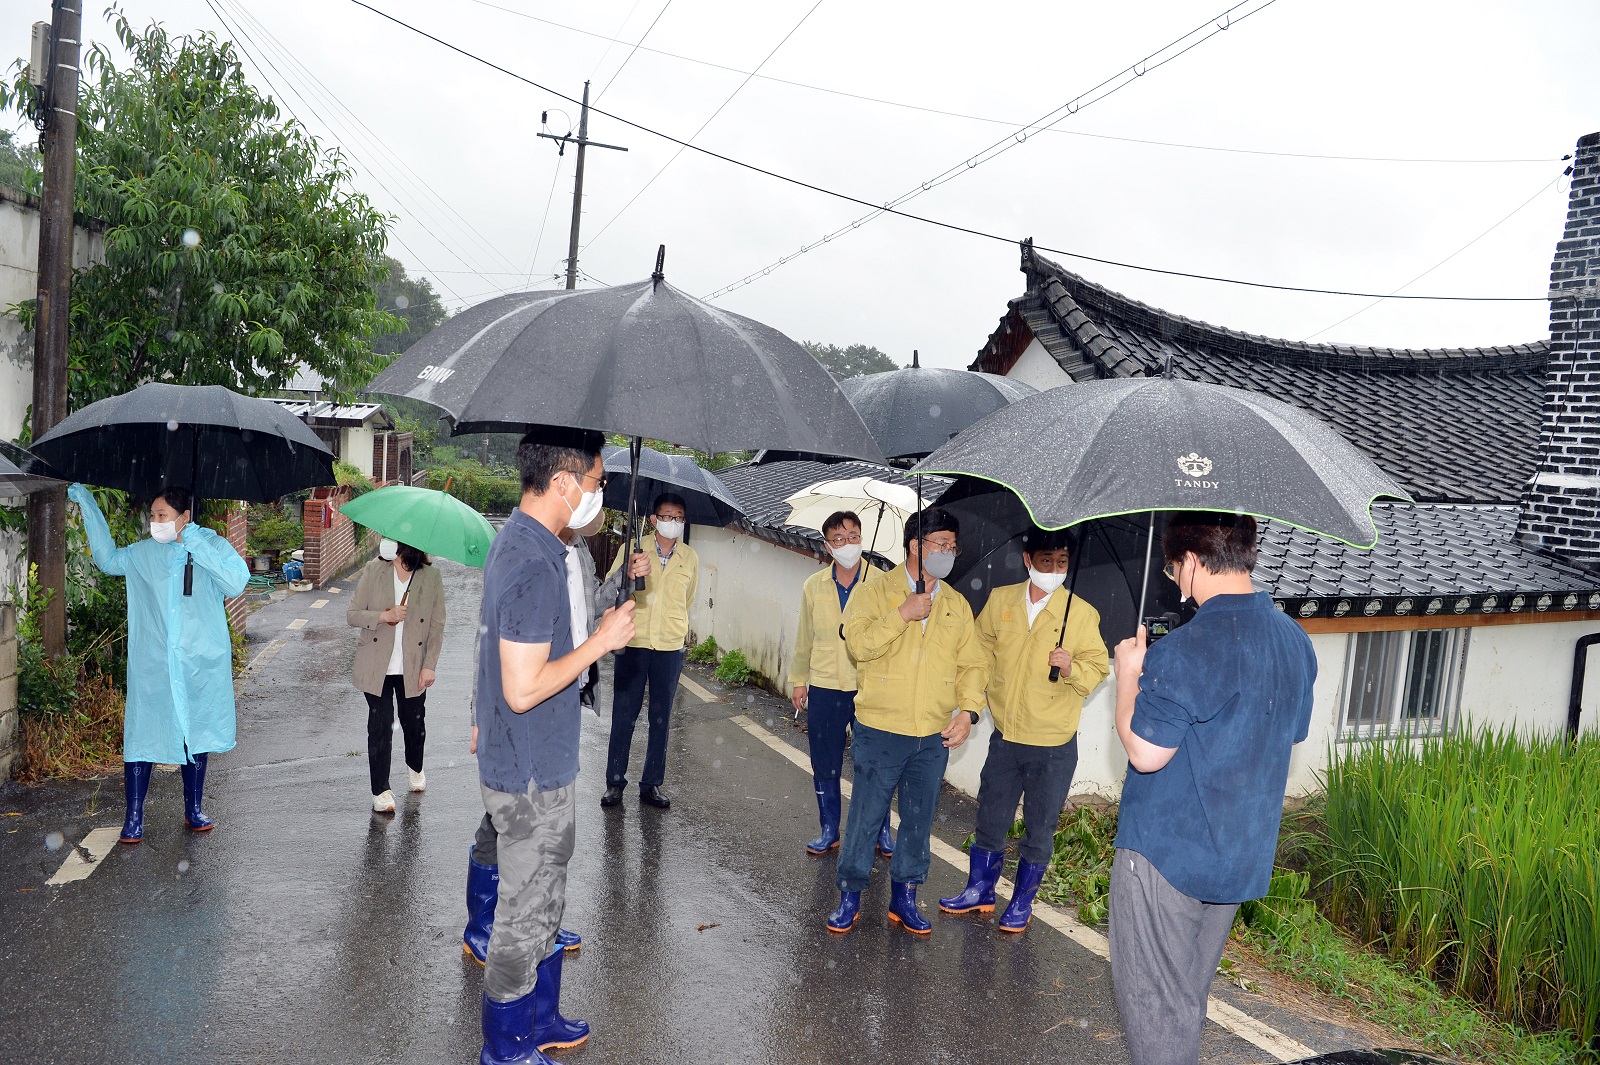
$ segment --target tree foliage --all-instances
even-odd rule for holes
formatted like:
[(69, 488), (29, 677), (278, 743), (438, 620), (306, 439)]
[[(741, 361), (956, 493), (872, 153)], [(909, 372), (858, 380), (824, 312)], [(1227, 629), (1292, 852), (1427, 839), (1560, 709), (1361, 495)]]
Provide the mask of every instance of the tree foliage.
[(36, 194), (40, 191), (42, 172), (39, 154), (33, 146), (20, 143), (13, 132), (0, 129), (0, 185)]
[[(75, 275), (72, 294), (69, 399), (73, 408), (153, 379), (196, 384), (222, 384), (253, 394), (281, 388), (302, 364), (348, 390), (369, 380), (388, 361), (374, 351), (373, 340), (400, 327), (400, 321), (377, 307), (376, 292), (383, 279), (387, 219), (350, 186), (351, 171), (337, 150), (325, 150), (295, 120), (281, 120), (278, 106), (246, 81), (233, 45), (206, 32), (174, 38), (157, 22), (140, 32), (114, 7), (107, 18), (132, 61), (119, 71), (104, 45), (92, 45), (85, 58), (79, 105), (76, 209), (105, 223), (105, 260)], [(14, 83), (0, 86), (0, 105), (24, 113), (35, 92), (20, 73)], [(32, 324), (32, 303), (20, 307), (25, 324)]]
[(801, 344), (837, 379), (894, 370), (901, 368), (890, 356), (875, 347), (858, 343), (842, 348), (836, 345), (805, 341)]
[(402, 263), (390, 257), (384, 257), (387, 275), (377, 288), (377, 308), (400, 318), (402, 325), (397, 331), (376, 337), (373, 349), (381, 356), (397, 355), (450, 317), (427, 277), (411, 278)]

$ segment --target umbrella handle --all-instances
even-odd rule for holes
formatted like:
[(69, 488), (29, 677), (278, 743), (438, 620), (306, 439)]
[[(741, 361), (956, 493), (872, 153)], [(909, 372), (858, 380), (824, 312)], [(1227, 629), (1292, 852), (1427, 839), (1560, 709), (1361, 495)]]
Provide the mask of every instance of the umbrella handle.
[[(1078, 574), (1082, 566), (1082, 556), (1071, 565), (1072, 571), (1072, 576), (1068, 586), (1068, 597), (1056, 648), (1061, 649), (1064, 643), (1064, 637), (1075, 592), (1075, 586)], [(1049, 674), (1050, 682), (1054, 683), (1059, 681), (1061, 674), (1060, 666), (1051, 666)]]

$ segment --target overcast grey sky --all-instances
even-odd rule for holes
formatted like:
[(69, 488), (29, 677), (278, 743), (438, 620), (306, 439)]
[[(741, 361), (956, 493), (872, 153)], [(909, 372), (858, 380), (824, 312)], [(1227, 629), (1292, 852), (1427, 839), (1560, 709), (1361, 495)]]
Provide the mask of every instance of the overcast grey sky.
[[(906, 210), (1006, 237), (1142, 265), (1292, 285), (1389, 293), (1458, 252), (1404, 292), (1486, 296), (1541, 296), (1565, 209), (1564, 156), (1579, 136), (1600, 129), (1600, 5), (1590, 0), (1278, 0), (1170, 62), (907, 204)], [(750, 0), (367, 0), (375, 7), (574, 98), (591, 78), (600, 108), (681, 138), (706, 148), (877, 204), (907, 192), (1208, 22), (1229, 0), (1131, 2)], [(553, 133), (577, 126), (577, 107), (420, 37), (347, 0), (125, 0), (132, 20), (234, 36), (216, 16), (243, 27), (247, 70), (327, 143), (343, 146), (358, 171), (357, 186), (396, 219), (389, 250), (458, 308), (508, 290), (549, 287), (565, 256), (574, 158), (535, 136), (546, 108)], [(862, 208), (686, 150), (651, 135), (596, 115), (589, 136), (631, 149), (588, 153), (580, 269), (607, 285), (646, 277), (663, 242), (669, 281), (701, 297), (778, 261), (866, 213)], [(1022, 285), (1016, 247), (886, 215), (847, 232), (716, 301), (804, 340), (874, 344), (904, 362), (917, 347), (927, 364), (966, 366)], [(1067, 260), (1068, 267), (1135, 298), (1205, 321), (1268, 335), (1392, 346), (1488, 345), (1540, 339), (1549, 330), (1545, 304), (1388, 301), (1340, 323), (1372, 300), (1274, 292)], [(0, 29), (0, 56), (26, 56), (30, 22), (50, 17), (47, 0), (9, 0)], [(1256, 153), (1533, 162), (1433, 163), (1317, 159)], [(111, 41), (97, 2), (86, 2), (86, 38)]]

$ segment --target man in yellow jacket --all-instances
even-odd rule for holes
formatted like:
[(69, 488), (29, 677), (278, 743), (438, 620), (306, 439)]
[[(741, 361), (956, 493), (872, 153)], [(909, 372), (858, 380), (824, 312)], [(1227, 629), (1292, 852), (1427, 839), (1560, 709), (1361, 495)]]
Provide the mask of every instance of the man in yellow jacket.
[(856, 922), (873, 861), (873, 838), (898, 788), (901, 829), (892, 859), (890, 920), (917, 934), (929, 934), (932, 925), (917, 907), (916, 891), (929, 869), (931, 825), (950, 749), (964, 742), (982, 707), (988, 662), (978, 643), (971, 609), (961, 595), (945, 584), (958, 550), (958, 522), (950, 513), (937, 508), (921, 512), (906, 523), (906, 562), (882, 579), (867, 583), (844, 610), (844, 640), (857, 665), (856, 721), (852, 743), (853, 793), (836, 875), (842, 899), (826, 922), (830, 932), (848, 932)]
[(1012, 898), (999, 923), (1001, 931), (1023, 933), (1031, 920), (1032, 904), (1053, 852), (1054, 833), (1078, 763), (1077, 734), (1084, 699), (1109, 673), (1108, 653), (1100, 635), (1098, 611), (1062, 588), (1069, 567), (1068, 534), (1033, 529), (1023, 554), (1030, 580), (993, 590), (977, 621), (977, 638), (989, 661), (988, 700), (995, 724), (981, 778), (975, 838), (970, 851), (970, 878), (961, 894), (938, 900), (944, 913), (992, 912), (1008, 834), (1019, 800), (1025, 802), (1025, 830)]
[[(878, 572), (864, 562), (860, 518), (853, 511), (839, 511), (826, 518), (821, 529), (832, 560), (828, 567), (810, 576), (803, 585), (799, 625), (789, 671), (789, 679), (795, 711), (808, 710), (807, 731), (821, 834), (805, 845), (809, 854), (824, 854), (840, 846), (841, 792), (840, 782), (846, 730), (855, 720), (856, 667), (843, 638), (843, 612), (866, 581), (879, 578)], [(887, 808), (878, 834), (877, 851), (892, 858), (894, 844)]]
[[(627, 779), (633, 733), (649, 687), (647, 752), (640, 780), (640, 803), (667, 810), (671, 802), (661, 789), (664, 779), (670, 715), (683, 665), (690, 605), (698, 583), (698, 555), (682, 541), (687, 513), (686, 501), (676, 493), (662, 493), (652, 507), (653, 535), (643, 551), (633, 555), (650, 562), (643, 592), (635, 595), (634, 639), (615, 655), (612, 720), (607, 761), (607, 787), (600, 801), (604, 808), (620, 804)], [(612, 570), (619, 568), (625, 551), (619, 553)]]

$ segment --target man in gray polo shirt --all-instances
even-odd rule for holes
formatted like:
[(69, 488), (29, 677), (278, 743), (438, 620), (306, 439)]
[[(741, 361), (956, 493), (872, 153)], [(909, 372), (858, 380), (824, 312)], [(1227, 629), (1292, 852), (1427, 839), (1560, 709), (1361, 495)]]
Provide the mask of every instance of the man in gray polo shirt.
[(625, 647), (634, 634), (632, 602), (606, 612), (589, 638), (574, 648), (564, 543), (555, 534), (564, 527), (583, 528), (598, 514), (604, 481), (600, 457), (603, 438), (598, 432), (551, 428), (527, 434), (517, 450), (523, 489), (521, 502), (501, 530), (487, 556), (484, 576), (476, 708), (480, 781), (485, 808), (499, 835), (500, 876), (495, 924), (488, 945), (482, 1007), (483, 1065), (549, 1062), (541, 1050), (578, 1045), (588, 1038), (588, 1024), (563, 1018), (558, 1011), (563, 950), (553, 949), (564, 906), (567, 867), (575, 839), (575, 791), (580, 723), (579, 679), (602, 655)]

